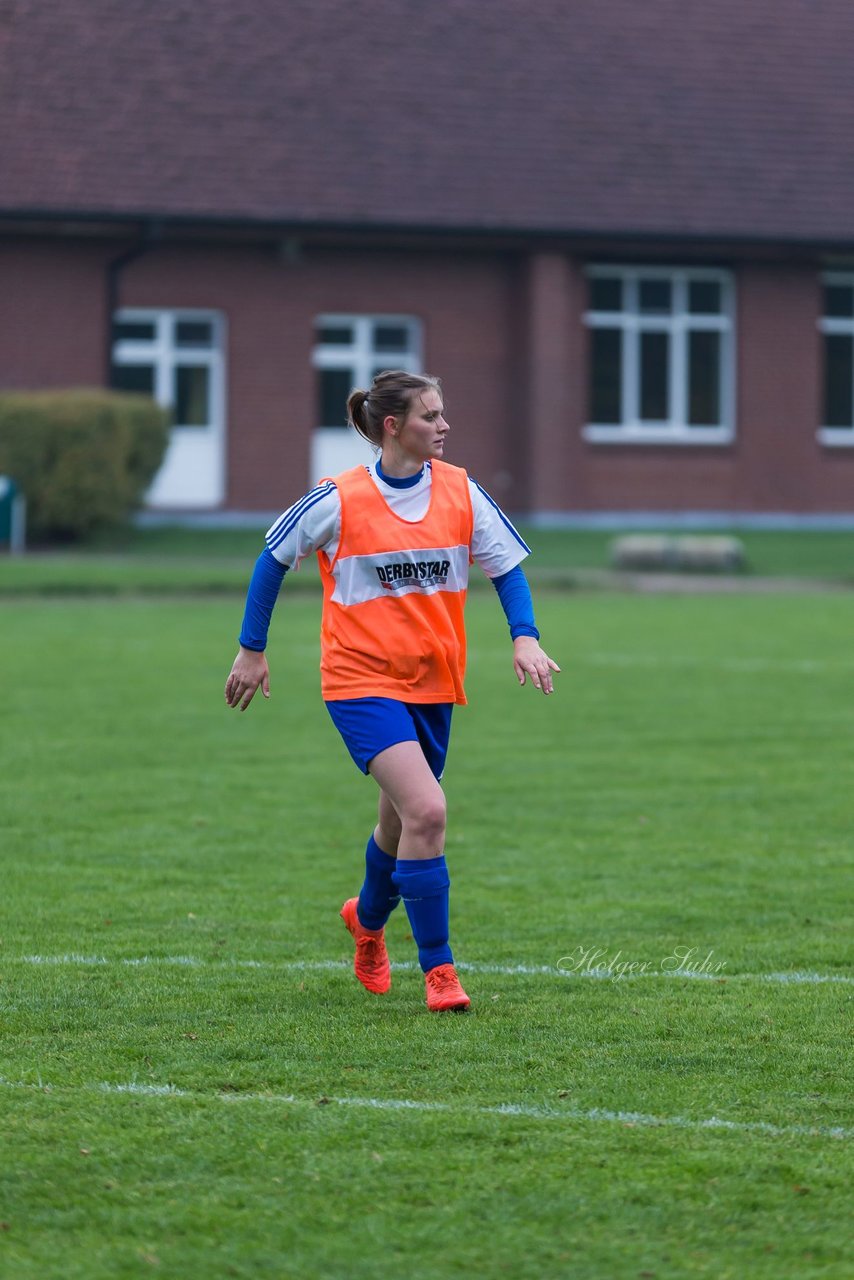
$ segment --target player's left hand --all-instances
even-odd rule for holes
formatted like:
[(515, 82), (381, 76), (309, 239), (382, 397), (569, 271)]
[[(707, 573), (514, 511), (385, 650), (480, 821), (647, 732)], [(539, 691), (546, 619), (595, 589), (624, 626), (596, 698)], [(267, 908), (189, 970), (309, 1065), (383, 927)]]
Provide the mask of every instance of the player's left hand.
[(526, 683), (526, 675), (530, 676), (533, 686), (546, 694), (554, 693), (552, 672), (561, 672), (558, 664), (547, 655), (533, 636), (519, 636), (514, 641), (514, 670), (521, 686)]

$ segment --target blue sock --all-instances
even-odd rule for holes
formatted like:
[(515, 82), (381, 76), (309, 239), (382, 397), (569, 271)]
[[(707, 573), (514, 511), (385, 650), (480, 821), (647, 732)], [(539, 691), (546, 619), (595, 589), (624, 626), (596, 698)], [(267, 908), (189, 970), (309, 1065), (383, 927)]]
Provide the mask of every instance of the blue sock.
[(397, 860), (380, 849), (372, 834), (368, 842), (365, 855), (366, 869), (365, 879), (359, 894), (357, 909), (358, 919), (364, 928), (373, 930), (383, 928), (393, 909), (398, 905), (400, 898), (393, 880)]
[(401, 894), (418, 948), (419, 963), (425, 973), (438, 965), (454, 962), (449, 943), (449, 891), (450, 881), (444, 855), (429, 859), (398, 859), (393, 879)]

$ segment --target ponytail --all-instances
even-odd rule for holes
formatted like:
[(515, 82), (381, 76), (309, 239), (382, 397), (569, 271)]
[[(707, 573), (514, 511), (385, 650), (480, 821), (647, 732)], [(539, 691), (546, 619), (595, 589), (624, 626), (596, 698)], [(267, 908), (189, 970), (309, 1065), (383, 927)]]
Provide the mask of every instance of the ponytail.
[(378, 445), (382, 442), (373, 438), (372, 428), (368, 418), (368, 407), (369, 393), (355, 388), (347, 399), (347, 414), (348, 420), (359, 434), (371, 444)]

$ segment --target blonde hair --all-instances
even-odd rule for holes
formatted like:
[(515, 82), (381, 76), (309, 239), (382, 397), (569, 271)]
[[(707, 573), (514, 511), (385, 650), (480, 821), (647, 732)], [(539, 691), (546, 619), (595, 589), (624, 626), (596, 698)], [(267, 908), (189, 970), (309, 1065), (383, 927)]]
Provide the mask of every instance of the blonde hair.
[(430, 389), (441, 390), (440, 380), (435, 377), (410, 373), (402, 370), (389, 370), (376, 373), (369, 390), (354, 389), (348, 398), (347, 405), (348, 420), (362, 437), (376, 447), (382, 448), (384, 438), (383, 423), (386, 417), (405, 418), (415, 394)]

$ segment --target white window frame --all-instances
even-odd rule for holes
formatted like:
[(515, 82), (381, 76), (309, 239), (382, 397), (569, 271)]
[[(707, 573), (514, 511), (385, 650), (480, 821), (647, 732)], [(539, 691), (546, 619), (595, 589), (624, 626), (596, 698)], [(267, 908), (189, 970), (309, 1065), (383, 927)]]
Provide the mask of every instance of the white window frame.
[[(225, 399), (225, 319), (221, 312), (199, 309), (123, 308), (112, 315), (113, 324), (134, 323), (152, 323), (155, 331), (153, 339), (118, 339), (112, 345), (112, 363), (123, 366), (154, 365), (154, 398), (161, 407), (173, 408), (174, 366), (187, 362), (206, 365), (210, 371), (208, 424), (188, 425), (174, 421), (173, 430), (199, 432), (213, 428), (224, 421)], [(202, 322), (211, 324), (212, 342), (210, 346), (177, 345), (175, 338), (177, 324), (182, 322)]]
[[(171, 425), (169, 443), (163, 462), (146, 495), (147, 504), (160, 509), (212, 509), (221, 505), (227, 494), (226, 448), (226, 322), (223, 314), (213, 309), (132, 307), (118, 309), (112, 318), (113, 323), (144, 323), (153, 325), (154, 337), (146, 339), (117, 338), (112, 344), (112, 364), (125, 367), (143, 365), (154, 366), (153, 398), (163, 407), (174, 411), (174, 370), (183, 364), (202, 365), (208, 370), (208, 415), (205, 424), (185, 424), (175, 421)], [(204, 323), (211, 325), (211, 345), (177, 345), (175, 328), (181, 322)]]
[[(422, 372), (422, 329), (420, 320), (412, 315), (378, 313), (364, 314), (342, 313), (323, 313), (314, 318), (316, 333), (323, 327), (348, 326), (352, 331), (352, 342), (327, 344), (316, 341), (312, 355), (312, 366), (318, 370), (346, 370), (351, 373), (352, 385), (367, 389), (371, 384), (374, 370), (381, 365), (417, 373)], [(379, 451), (345, 424), (346, 408), (342, 402), (340, 423), (336, 424), (317, 424), (312, 433), (310, 456), (309, 481), (313, 486), (324, 476), (336, 474), (352, 466), (370, 463)], [(406, 328), (410, 343), (405, 350), (377, 352), (373, 344), (374, 328), (378, 325), (392, 325)]]
[[(420, 320), (410, 315), (396, 314), (364, 314), (326, 313), (315, 317), (315, 329), (347, 326), (353, 328), (353, 341), (349, 344), (324, 344), (318, 341), (314, 346), (312, 359), (313, 367), (319, 370), (353, 370), (353, 385), (367, 389), (372, 381), (373, 371), (379, 364), (385, 363), (388, 368), (398, 368), (414, 373), (422, 372), (422, 333)], [(373, 332), (376, 325), (400, 326), (410, 333), (411, 344), (407, 350), (377, 352), (373, 345)], [(317, 429), (333, 429), (341, 424), (317, 423)], [(342, 404), (342, 422), (345, 408)]]
[[(821, 425), (817, 433), (820, 444), (832, 447), (850, 448), (854, 446), (854, 421), (851, 427), (832, 427)], [(830, 335), (842, 335), (854, 337), (854, 317), (829, 317), (822, 314), (817, 326), (823, 337)], [(838, 284), (854, 287), (854, 271), (829, 271), (821, 275), (821, 286)]]
[[(619, 328), (623, 331), (621, 381), (621, 422), (585, 424), (582, 437), (596, 443), (620, 443), (698, 445), (728, 445), (735, 437), (735, 293), (733, 273), (724, 269), (695, 267), (639, 267), (595, 265), (587, 268), (588, 279), (619, 276), (623, 283), (623, 310), (610, 312), (587, 310), (583, 318), (591, 333), (595, 328)], [(721, 425), (692, 427), (687, 420), (688, 394), (688, 332), (711, 331), (721, 334), (721, 384), (720, 389)], [(638, 409), (640, 333), (663, 332), (670, 336), (669, 387), (670, 418), (659, 421), (640, 420)], [(669, 315), (641, 314), (639, 308), (639, 283), (647, 279), (668, 279), (673, 292), (673, 306)], [(706, 315), (688, 311), (688, 285), (694, 281), (712, 281), (721, 284), (721, 313)]]

